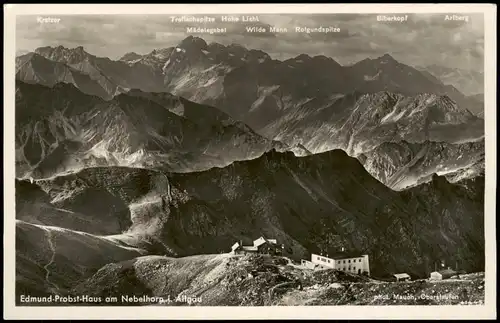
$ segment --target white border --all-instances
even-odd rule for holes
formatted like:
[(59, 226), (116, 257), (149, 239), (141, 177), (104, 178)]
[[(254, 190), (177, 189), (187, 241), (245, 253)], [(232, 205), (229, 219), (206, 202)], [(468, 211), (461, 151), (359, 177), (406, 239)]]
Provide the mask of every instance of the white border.
[[(465, 319), (496, 318), (496, 218), (496, 95), (496, 5), (492, 4), (206, 4), (162, 4), (156, 5), (140, 4), (6, 4), (4, 9), (4, 202), (4, 319), (52, 319), (61, 318), (70, 319), (85, 318), (89, 319), (122, 318), (161, 319), (205, 319), (249, 318), (262, 319), (291, 318), (313, 319), (365, 318), (418, 318)], [(14, 140), (15, 72), (15, 32), (17, 15), (71, 14), (202, 14), (241, 13), (266, 14), (343, 13), (484, 13), (485, 31), (485, 47), (484, 52), (485, 70), (485, 141), (486, 151), (485, 210), (485, 250), (486, 254), (485, 273), (485, 306), (356, 306), (240, 307), (47, 307), (16, 307), (14, 298), (15, 282), (15, 227), (14, 186), (15, 162), (14, 156), (15, 146)]]

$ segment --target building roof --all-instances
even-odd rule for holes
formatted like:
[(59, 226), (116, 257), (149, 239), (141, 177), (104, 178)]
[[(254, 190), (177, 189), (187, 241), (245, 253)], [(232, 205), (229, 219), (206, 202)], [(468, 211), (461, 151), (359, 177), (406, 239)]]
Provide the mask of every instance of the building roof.
[(409, 275), (406, 273), (398, 273), (400, 274), (396, 274), (392, 275), (399, 279), (406, 278), (411, 278), (410, 275)]
[(240, 248), (240, 246), (239, 242), (236, 242), (231, 248), (233, 251), (237, 249), (239, 246)]
[(449, 268), (447, 269), (436, 271), (443, 277), (444, 277), (448, 278), (454, 276), (458, 274), (455, 270)]
[(363, 257), (363, 254), (361, 252), (355, 251), (347, 251), (345, 252), (338, 252), (328, 253), (328, 255), (324, 255), (324, 257), (336, 260), (354, 258), (359, 258)]
[(261, 237), (255, 240), (254, 241), (254, 246), (257, 247), (262, 245), (266, 243), (271, 244), (277, 244), (277, 240), (275, 239), (266, 239), (266, 238), (261, 236)]
[(266, 243), (266, 240), (262, 237), (259, 238), (253, 241), (253, 245), (257, 247), (258, 246), (262, 245), (262, 244)]

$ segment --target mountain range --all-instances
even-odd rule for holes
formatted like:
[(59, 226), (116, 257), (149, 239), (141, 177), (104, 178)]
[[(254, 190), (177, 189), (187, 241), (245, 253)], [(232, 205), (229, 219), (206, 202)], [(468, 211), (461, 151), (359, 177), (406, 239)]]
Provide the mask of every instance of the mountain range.
[[(145, 55), (129, 52), (118, 60), (91, 55), (82, 48), (42, 47), (16, 58), (16, 103), (15, 126), (16, 170), (16, 294), (42, 295), (94, 290), (104, 294), (129, 289), (133, 295), (143, 293), (142, 280), (129, 270), (144, 260), (147, 284), (157, 284), (158, 262), (184, 267), (196, 265), (200, 273), (224, 262), (213, 254), (227, 253), (234, 241), (249, 243), (259, 235), (278, 239), (289, 262), (310, 259), (310, 254), (346, 249), (370, 255), (370, 266), (373, 277), (390, 277), (393, 273), (406, 272), (417, 278), (426, 278), (437, 262), (457, 262), (465, 272), (484, 271), (484, 203), (485, 157), (483, 101), (478, 95), (464, 94), (442, 76), (400, 63), (388, 54), (345, 67), (326, 56), (301, 55), (284, 61), (272, 59), (267, 53), (237, 45), (207, 44), (202, 38), (189, 36), (174, 47), (155, 50)], [(190, 288), (182, 275), (169, 275), (164, 286)]]
[[(342, 66), (331, 58), (323, 56), (311, 57), (305, 54), (283, 61), (275, 60), (263, 51), (249, 49), (237, 44), (226, 46), (216, 43), (207, 44), (204, 40), (198, 37), (189, 36), (175, 47), (153, 50), (150, 54), (143, 55), (128, 53), (116, 61), (87, 53), (81, 46), (72, 49), (61, 46), (36, 48), (35, 53), (53, 62), (62, 63), (89, 76), (100, 85), (107, 94), (101, 94), (105, 99), (131, 89), (140, 89), (147, 92), (171, 92), (199, 103), (204, 103), (229, 110), (231, 116), (243, 121), (240, 117), (246, 113), (254, 103), (258, 105), (263, 93), (269, 95), (276, 91), (278, 95), (296, 97), (303, 99), (349, 93), (353, 91), (368, 92), (390, 91), (407, 95), (426, 93), (448, 96), (466, 109), (476, 114), (482, 111), (481, 103), (463, 94), (452, 85), (445, 84), (437, 78), (410, 66), (398, 62), (388, 54), (375, 59), (366, 59), (350, 66)], [(18, 57), (16, 64), (19, 80), (28, 81), (37, 76), (43, 79), (43, 75), (51, 72), (47, 62), (39, 63), (40, 58), (31, 53)], [(240, 87), (246, 87), (245, 96), (240, 98), (239, 107), (230, 107), (234, 96), (241, 95)], [(36, 62), (32, 64), (25, 64), (32, 59)]]
[(264, 138), (240, 122), (235, 121), (225, 114), (212, 107), (200, 105), (172, 95), (163, 93), (146, 93), (136, 90), (121, 94), (107, 101), (95, 96), (84, 94), (71, 84), (58, 83), (51, 88), (36, 84), (29, 84), (18, 81), (16, 87), (16, 169), (18, 177), (44, 178), (87, 167), (102, 166), (128, 166), (152, 168), (161, 168), (173, 171), (188, 171), (205, 169), (215, 166), (224, 166), (234, 161), (254, 158), (273, 148), (280, 150), (291, 150), (299, 154), (308, 154), (308, 151), (298, 146), (291, 148), (284, 144)]
[[(17, 216), (22, 222), (34, 217), (38, 226), (69, 227), (68, 232), (80, 229), (81, 223), (68, 224), (64, 216), (47, 216), (40, 206), (67, 210), (68, 214), (85, 214), (77, 217), (93, 223), (85, 230), (90, 234), (108, 236), (135, 250), (178, 257), (226, 251), (236, 241), (247, 241), (250, 237), (262, 235), (274, 237), (286, 246), (285, 254), (293, 259), (308, 257), (309, 252), (346, 248), (370, 254), (370, 263), (375, 277), (390, 272), (407, 271), (418, 277), (424, 277), (437, 259), (458, 259), (465, 270), (481, 270), (484, 259), (483, 230), (484, 176), (451, 184), (443, 177), (434, 175), (430, 182), (402, 192), (394, 192), (368, 174), (359, 161), (338, 150), (298, 158), (291, 152), (280, 153), (273, 150), (256, 159), (236, 162), (226, 167), (188, 173), (168, 173), (145, 169), (118, 167), (101, 167), (87, 168), (76, 173), (36, 181), (32, 184), (20, 180), (16, 198), (21, 208)], [(38, 248), (28, 252), (37, 252)]]
[[(226, 46), (215, 43), (207, 44), (202, 38), (189, 36), (175, 47), (155, 50), (146, 55), (127, 53), (118, 61), (97, 57), (84, 51), (83, 46), (72, 49), (61, 47), (42, 47), (17, 59), (17, 79), (31, 83), (37, 83), (52, 87), (58, 82), (71, 83), (81, 91), (108, 101), (120, 96), (145, 96), (158, 103), (158, 97), (175, 95), (206, 106), (213, 106), (218, 109), (196, 109), (198, 122), (214, 113), (237, 121), (239, 125), (254, 131), (266, 140), (289, 147), (300, 155), (342, 148), (352, 156), (373, 155), (384, 150), (377, 148), (385, 143), (403, 147), (407, 144), (439, 143), (443, 142), (458, 146), (471, 141), (481, 141), (484, 134), (484, 122), (471, 111), (481, 116), (483, 103), (475, 98), (464, 96), (452, 86), (446, 85), (428, 73), (400, 63), (387, 54), (376, 59), (366, 59), (351, 66), (342, 66), (329, 57), (301, 55), (284, 61), (275, 60), (260, 50), (249, 50), (237, 44)], [(412, 176), (400, 182), (411, 187), (455, 160), (442, 160), (442, 164), (420, 176)], [(476, 174), (467, 168), (474, 166), (478, 156), (466, 156), (460, 171), (464, 174)], [(208, 157), (193, 166), (182, 166), (187, 169), (201, 169), (219, 164)], [(369, 171), (388, 186), (400, 189), (400, 185), (393, 185), (375, 174), (391, 172), (384, 167), (375, 170), (372, 162)], [(130, 162), (112, 163), (116, 165), (139, 164), (136, 153)], [(140, 152), (140, 160), (151, 160)]]
[(453, 144), (442, 142), (427, 141), (420, 143), (412, 143), (404, 141), (398, 142), (385, 142), (369, 152), (361, 154), (358, 158), (370, 174), (389, 187), (396, 190), (400, 190), (430, 181), (433, 175), (437, 174), (446, 177), (448, 181), (454, 183), (462, 180), (484, 175), (485, 153), (484, 140)]

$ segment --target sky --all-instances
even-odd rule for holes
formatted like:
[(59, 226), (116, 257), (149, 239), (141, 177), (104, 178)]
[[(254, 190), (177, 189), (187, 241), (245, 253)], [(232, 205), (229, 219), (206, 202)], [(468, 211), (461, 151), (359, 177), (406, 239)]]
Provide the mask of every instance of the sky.
[[(37, 16), (18, 16), (16, 23), (16, 49), (19, 54), (43, 46), (84, 47), (86, 51), (94, 55), (118, 59), (129, 51), (144, 55), (156, 49), (174, 46), (189, 35), (186, 30), (187, 26), (195, 27), (226, 28), (226, 32), (218, 34), (192, 34), (205, 39), (207, 43), (216, 42), (226, 45), (237, 43), (248, 48), (263, 50), (276, 59), (285, 59), (303, 54), (329, 56), (343, 65), (349, 65), (366, 58), (375, 58), (388, 53), (400, 62), (414, 66), (426, 66), (434, 64), (483, 72), (484, 48), (484, 22), (482, 14), (467, 14), (468, 20), (445, 20), (445, 14), (408, 14), (405, 22), (395, 21), (389, 22), (377, 21), (377, 14), (316, 14), (258, 15), (259, 22), (221, 22), (218, 15), (198, 15), (198, 17), (208, 16), (215, 18), (217, 22), (207, 23), (194, 23), (172, 22), (171, 15), (66, 15), (40, 16), (60, 19), (57, 23), (40, 22)], [(338, 27), (341, 32), (323, 33), (294, 33), (295, 27), (313, 27)], [(246, 26), (278, 27), (287, 28), (288, 33), (246, 33)]]

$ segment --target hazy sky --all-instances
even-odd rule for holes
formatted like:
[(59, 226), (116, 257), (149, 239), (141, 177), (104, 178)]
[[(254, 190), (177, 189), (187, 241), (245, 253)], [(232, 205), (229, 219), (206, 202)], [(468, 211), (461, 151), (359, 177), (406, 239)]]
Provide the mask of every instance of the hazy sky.
[[(260, 22), (221, 23), (219, 16), (205, 15), (217, 18), (215, 23), (173, 23), (169, 15), (101, 15), (41, 16), (61, 19), (58, 23), (42, 23), (37, 20), (37, 16), (18, 16), (17, 21), (16, 48), (19, 52), (30, 51), (38, 47), (63, 45), (68, 48), (82, 46), (91, 54), (117, 59), (127, 52), (148, 53), (154, 49), (174, 46), (189, 35), (186, 31), (186, 26), (227, 28), (227, 32), (222, 34), (194, 34), (209, 42), (218, 42), (223, 44), (238, 43), (248, 48), (260, 49), (270, 54), (273, 58), (284, 59), (302, 54), (330, 56), (343, 65), (351, 64), (368, 57), (373, 58), (388, 53), (401, 62), (414, 66), (435, 64), (483, 71), (484, 31), (484, 22), (482, 14), (468, 14), (468, 21), (445, 20), (445, 14), (409, 14), (406, 22), (379, 22), (376, 14), (318, 14), (288, 15), (258, 15)], [(320, 27), (340, 27), (340, 33), (297, 33), (292, 31), (297, 27)], [(290, 32), (284, 33), (245, 33), (245, 26), (284, 27)]]

